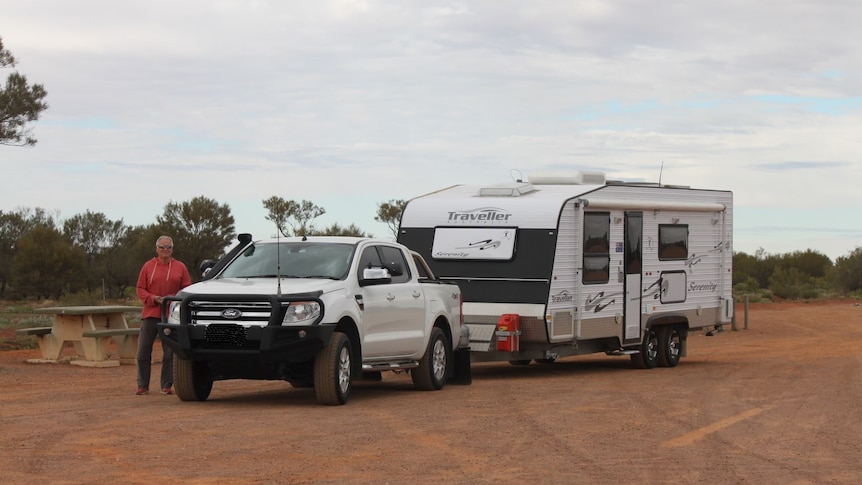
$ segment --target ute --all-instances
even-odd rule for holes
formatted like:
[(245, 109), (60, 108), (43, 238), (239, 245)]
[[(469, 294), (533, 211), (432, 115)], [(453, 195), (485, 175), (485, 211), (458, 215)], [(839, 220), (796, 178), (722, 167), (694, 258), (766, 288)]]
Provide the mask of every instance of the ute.
[(409, 371), (416, 389), (439, 390), (448, 382), (470, 384), (469, 334), (461, 319), (462, 294), (458, 285), (437, 279), (419, 254), (396, 242), (371, 238), (337, 237), (300, 237), (253, 241), (250, 234), (241, 234), (237, 245), (217, 262), (206, 262), (202, 267), (203, 279), (165, 301), (159, 332), (163, 343), (175, 350), (175, 394), (183, 401), (206, 401), (216, 381), (231, 379), (283, 380), (298, 388), (313, 387), (318, 402), (328, 405), (346, 404), (355, 378), (380, 380), (382, 371)]

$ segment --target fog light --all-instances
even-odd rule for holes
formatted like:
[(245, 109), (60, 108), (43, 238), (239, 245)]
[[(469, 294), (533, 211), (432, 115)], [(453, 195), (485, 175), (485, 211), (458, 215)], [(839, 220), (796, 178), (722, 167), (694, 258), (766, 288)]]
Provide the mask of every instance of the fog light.
[(298, 332), (298, 336), (301, 338), (305, 338), (306, 334), (306, 332), (305, 330), (301, 330)]
[(171, 329), (167, 328), (166, 327), (163, 331), (163, 334), (167, 336), (169, 336), (171, 333)]

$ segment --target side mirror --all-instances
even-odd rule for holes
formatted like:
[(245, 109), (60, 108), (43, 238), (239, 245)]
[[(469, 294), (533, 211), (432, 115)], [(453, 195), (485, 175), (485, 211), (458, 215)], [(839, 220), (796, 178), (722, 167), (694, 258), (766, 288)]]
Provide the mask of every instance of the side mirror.
[(391, 276), (389, 272), (386, 268), (363, 268), (362, 277), (359, 282), (360, 286), (367, 286), (372, 285), (387, 284), (391, 282)]

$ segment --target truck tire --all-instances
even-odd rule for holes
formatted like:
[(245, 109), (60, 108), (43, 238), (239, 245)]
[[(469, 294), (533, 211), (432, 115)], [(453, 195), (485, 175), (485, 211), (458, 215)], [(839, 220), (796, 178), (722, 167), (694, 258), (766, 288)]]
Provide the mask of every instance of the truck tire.
[(659, 339), (658, 354), (658, 365), (664, 367), (674, 367), (680, 362), (681, 352), (682, 334), (679, 327), (675, 325), (662, 326), (658, 332)]
[(207, 400), (212, 390), (213, 380), (208, 374), (207, 366), (205, 362), (189, 360), (180, 358), (175, 353), (174, 358), (174, 387), (175, 393), (180, 400), (185, 401), (203, 401)]
[(328, 344), (318, 352), (314, 364), (314, 389), (316, 397), (319, 403), (325, 405), (342, 405), (347, 402), (351, 389), (352, 346), (348, 337), (343, 332), (334, 332)]
[(415, 388), (422, 390), (438, 390), (444, 387), (449, 373), (449, 367), (451, 360), (451, 352), (448, 340), (443, 332), (435, 326), (432, 330), (426, 350), (419, 362), (419, 366), (411, 370), (412, 380)]
[(655, 329), (651, 327), (646, 330), (642, 344), (640, 345), (639, 352), (631, 355), (631, 360), (633, 365), (638, 368), (645, 369), (652, 369), (658, 364), (659, 344), (659, 337)]

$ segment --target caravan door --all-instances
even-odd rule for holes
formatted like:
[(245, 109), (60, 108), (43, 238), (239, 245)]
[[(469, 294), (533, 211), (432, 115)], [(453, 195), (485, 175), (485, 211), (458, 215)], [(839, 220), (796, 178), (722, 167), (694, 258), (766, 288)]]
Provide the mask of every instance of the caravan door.
[(640, 343), (641, 333), (642, 262), (643, 256), (643, 213), (639, 211), (626, 211), (625, 216), (624, 243), (624, 291), (625, 295), (624, 302), (624, 344)]

